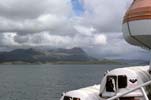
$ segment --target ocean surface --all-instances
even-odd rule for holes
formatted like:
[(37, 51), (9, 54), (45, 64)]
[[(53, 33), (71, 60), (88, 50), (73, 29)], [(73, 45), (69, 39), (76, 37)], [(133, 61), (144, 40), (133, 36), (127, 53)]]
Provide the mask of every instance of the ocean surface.
[(44, 64), (40, 65), (0, 65), (0, 100), (57, 100), (61, 97), (61, 93), (67, 91), (77, 89), (88, 86), (96, 84), (99, 84), (103, 76), (105, 71), (108, 69), (113, 69), (121, 66), (119, 65), (59, 65), (47, 64)]

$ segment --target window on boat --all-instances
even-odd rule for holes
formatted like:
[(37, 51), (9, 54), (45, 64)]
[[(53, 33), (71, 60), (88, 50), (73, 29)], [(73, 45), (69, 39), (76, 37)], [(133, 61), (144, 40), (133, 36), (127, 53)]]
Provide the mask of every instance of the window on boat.
[(107, 76), (106, 87), (106, 91), (111, 92), (115, 92), (116, 90), (116, 83), (117, 77), (115, 76)]
[(136, 99), (133, 97), (122, 97), (118, 99), (121, 100), (138, 100), (140, 99)]
[(73, 98), (73, 100), (80, 100), (80, 98)]
[(119, 75), (118, 78), (118, 88), (126, 88), (127, 86), (127, 79), (126, 75)]
[(64, 99), (62, 100), (80, 100), (80, 98), (73, 97), (73, 98), (68, 96), (64, 96)]
[(63, 100), (71, 100), (72, 98), (73, 97), (66, 96), (65, 95)]

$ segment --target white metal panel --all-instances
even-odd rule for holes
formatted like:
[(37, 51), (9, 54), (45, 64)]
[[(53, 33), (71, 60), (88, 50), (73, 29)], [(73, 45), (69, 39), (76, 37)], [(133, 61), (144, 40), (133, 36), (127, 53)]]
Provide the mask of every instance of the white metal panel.
[(145, 48), (151, 49), (151, 20), (143, 19), (145, 20), (137, 20), (128, 22), (123, 24), (123, 25), (122, 29), (125, 40), (129, 43), (133, 45), (135, 45)]
[(151, 20), (135, 20), (137, 21), (132, 21), (128, 22), (129, 24), (130, 30), (132, 35), (142, 35), (140, 36), (145, 35), (151, 35)]
[(100, 85), (93, 85), (95, 86), (90, 86), (88, 87), (75, 90), (70, 91), (65, 93), (64, 94), (61, 98), (60, 100), (64, 100), (63, 99), (64, 96), (68, 96), (73, 97), (80, 98), (80, 100), (99, 100), (100, 99), (99, 96), (99, 91)]
[[(120, 93), (122, 93), (138, 86), (139, 85), (143, 84), (143, 83), (148, 81), (151, 80), (150, 73), (149, 75), (148, 69), (149, 71), (149, 66), (134, 66), (132, 67), (118, 68), (111, 71), (107, 74), (107, 76), (111, 76), (115, 75), (116, 76), (121, 75), (125, 75), (127, 76), (127, 80), (128, 84), (126, 88), (119, 89), (117, 94)], [(138, 96), (142, 97), (143, 95), (140, 89), (139, 89), (134, 92), (128, 94), (123, 97), (129, 97), (134, 96), (134, 97)], [(131, 83), (132, 84), (129, 80), (132, 79), (137, 79), (136, 85), (135, 83), (132, 87)], [(109, 92), (103, 91), (101, 91), (99, 92), (103, 92), (101, 93), (109, 96), (109, 94), (112, 98), (113, 94), (112, 96)], [(102, 87), (101, 87), (102, 89), (104, 88)], [(103, 86), (105, 85), (100, 85)], [(106, 78), (105, 76), (104, 78)], [(103, 94), (102, 96), (104, 96)]]
[(135, 45), (141, 45), (138, 41), (131, 37), (131, 33), (132, 35), (129, 25), (128, 27), (128, 23), (124, 23), (122, 26), (123, 35), (125, 40), (129, 43)]

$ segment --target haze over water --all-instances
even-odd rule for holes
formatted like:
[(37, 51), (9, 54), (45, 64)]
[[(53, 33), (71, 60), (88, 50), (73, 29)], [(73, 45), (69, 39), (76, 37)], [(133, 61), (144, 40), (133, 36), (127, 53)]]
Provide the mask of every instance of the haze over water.
[(103, 76), (104, 72), (108, 69), (112, 69), (121, 66), (117, 65), (69, 65), (57, 65), (45, 64), (43, 65), (0, 65), (0, 100), (57, 100), (61, 97), (61, 93), (67, 91), (84, 87), (100, 83), (101, 79)]

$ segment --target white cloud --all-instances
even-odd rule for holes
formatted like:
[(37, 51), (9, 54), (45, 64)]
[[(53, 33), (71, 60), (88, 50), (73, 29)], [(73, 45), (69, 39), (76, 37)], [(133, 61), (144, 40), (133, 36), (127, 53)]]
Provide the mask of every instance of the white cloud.
[(84, 15), (82, 16), (84, 16), (84, 20), (86, 24), (89, 24), (94, 26), (94, 28), (95, 28), (101, 32), (117, 32), (121, 31), (121, 28), (122, 18), (125, 12), (129, 6), (132, 0), (84, 0), (85, 10), (86, 10)]
[(0, 35), (0, 45), (3, 46), (17, 45), (19, 44), (15, 42), (14, 39), (17, 34), (15, 33), (3, 33), (1, 34)]
[(49, 13), (59, 15), (61, 16), (68, 15), (72, 12), (72, 9), (69, 1), (67, 0), (0, 0), (0, 13), (1, 11), (0, 15), (4, 17), (10, 18), (14, 18), (18, 20), (19, 19), (23, 19), (27, 18), (25, 19), (35, 18), (43, 14)]
[(5, 50), (9, 45), (9, 48), (14, 48), (35, 47), (39, 47), (43, 46), (47, 48), (52, 47), (50, 48), (56, 47), (60, 48), (61, 47), (66, 48), (73, 47), (78, 46), (76, 47), (81, 47), (88, 51), (93, 55), (101, 57), (120, 56), (129, 54), (133, 54), (133, 52), (138, 53), (142, 52), (141, 49), (131, 46), (125, 42), (123, 38), (122, 39), (121, 28), (122, 18), (126, 10), (132, 1), (130, 0), (87, 0), (79, 1), (83, 3), (85, 12), (81, 16), (77, 16), (73, 14), (72, 7), (70, 0), (0, 0), (0, 50)]
[(107, 44), (107, 40), (105, 35), (101, 34), (97, 35), (95, 37), (94, 43), (97, 45), (102, 45), (102, 44), (106, 45)]
[(92, 27), (88, 27), (80, 25), (77, 25), (73, 27), (78, 31), (76, 32), (79, 32), (81, 34), (89, 36), (93, 35), (93, 34), (96, 30)]
[(85, 36), (83, 37), (80, 35), (70, 36), (66, 35), (66, 36), (57, 35), (53, 35), (48, 32), (39, 32), (41, 33), (31, 34), (20, 35), (16, 33), (6, 33), (0, 34), (2, 39), (1, 38), (1, 43), (4, 45), (2, 46), (6, 45), (10, 47), (12, 46), (12, 47), (14, 46), (16, 48), (25, 47), (23, 46), (30, 47), (47, 46), (51, 48), (55, 47), (56, 48), (61, 48), (59, 47), (66, 48), (70, 48), (78, 46), (81, 47), (91, 47), (91, 46), (95, 47), (96, 45), (98, 46), (105, 45), (106, 41), (106, 37), (103, 35), (98, 35), (92, 36), (94, 35), (89, 36)]
[(90, 55), (92, 55), (99, 58), (111, 58), (126, 59), (140, 59), (144, 60), (148, 59), (148, 51), (142, 49), (142, 48), (130, 45), (123, 39), (122, 34), (123, 33), (110, 33), (109, 35), (109, 32), (106, 36), (107, 41), (105, 45), (101, 45), (93, 47), (86, 48), (85, 50), (88, 50), (86, 51), (92, 54)]

